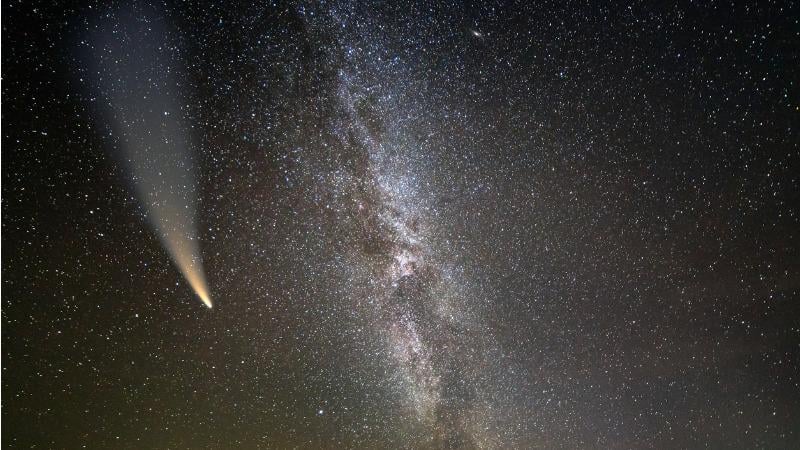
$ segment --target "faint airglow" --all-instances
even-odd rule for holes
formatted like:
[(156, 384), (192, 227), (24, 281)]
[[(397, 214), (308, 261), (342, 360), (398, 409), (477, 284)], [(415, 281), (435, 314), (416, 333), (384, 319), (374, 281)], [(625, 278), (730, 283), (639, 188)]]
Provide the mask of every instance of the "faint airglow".
[(88, 65), (96, 79), (96, 94), (102, 101), (100, 115), (111, 128), (118, 149), (115, 153), (126, 169), (149, 223), (179, 270), (197, 295), (209, 309), (213, 305), (203, 268), (195, 220), (197, 197), (191, 137), (182, 119), (186, 113), (178, 82), (180, 62), (177, 53), (178, 49), (164, 26), (164, 17), (155, 8), (141, 5), (137, 8), (111, 11), (100, 20), (96, 34), (92, 35)]

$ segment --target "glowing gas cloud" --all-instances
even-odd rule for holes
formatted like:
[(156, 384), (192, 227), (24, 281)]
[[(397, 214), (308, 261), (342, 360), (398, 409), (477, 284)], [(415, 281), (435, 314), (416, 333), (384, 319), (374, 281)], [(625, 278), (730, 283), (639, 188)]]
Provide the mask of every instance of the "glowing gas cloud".
[(162, 16), (154, 9), (139, 9), (112, 11), (101, 19), (97, 31), (90, 40), (90, 69), (95, 78), (101, 117), (112, 128), (116, 138), (120, 159), (127, 170), (139, 200), (145, 211), (150, 224), (176, 265), (203, 303), (211, 309), (212, 303), (202, 263), (195, 220), (196, 212), (196, 185), (191, 137), (182, 121), (185, 113), (176, 76), (179, 69), (178, 46), (171, 42)]

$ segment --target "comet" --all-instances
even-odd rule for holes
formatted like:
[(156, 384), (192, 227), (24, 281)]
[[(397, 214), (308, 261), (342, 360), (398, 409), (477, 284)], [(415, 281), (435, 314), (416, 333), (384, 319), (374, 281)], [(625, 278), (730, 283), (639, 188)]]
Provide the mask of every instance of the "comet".
[(136, 9), (121, 9), (102, 16), (95, 32), (90, 38), (88, 65), (95, 81), (96, 97), (101, 100), (98, 113), (115, 138), (115, 154), (127, 173), (150, 226), (176, 266), (201, 301), (210, 309), (213, 305), (202, 262), (196, 222), (197, 197), (193, 143), (184, 120), (186, 113), (178, 80), (180, 69), (179, 47), (172, 41), (162, 15), (153, 6)]

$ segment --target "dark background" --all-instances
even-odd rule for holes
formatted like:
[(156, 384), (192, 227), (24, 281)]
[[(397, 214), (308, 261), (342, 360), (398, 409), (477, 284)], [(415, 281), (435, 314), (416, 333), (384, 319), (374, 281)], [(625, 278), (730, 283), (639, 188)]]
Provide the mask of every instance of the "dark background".
[[(92, 3), (4, 2), (2, 74), (2, 442), (8, 448), (304, 448), (471, 447), (480, 443), (430, 443), (407, 429), (409, 421), (379, 357), (382, 342), (366, 330), (376, 326), (351, 300), (363, 294), (335, 267), (340, 254), (358, 254), (347, 228), (351, 215), (330, 215), (332, 174), (361, 150), (334, 138), (330, 123), (347, 123), (333, 106), (341, 69), (396, 96), (397, 110), (376, 109), (367, 114), (380, 123), (406, 116), (408, 139), (421, 144), (408, 152), (427, 181), (427, 216), (439, 231), (437, 245), (468, 282), (471, 298), (481, 298), (480, 326), (494, 343), (486, 390), (493, 403), (493, 443), (506, 448), (797, 448), (800, 444), (800, 330), (798, 226), (800, 16), (796, 2), (702, 2), (701, 6), (634, 3), (395, 4), (350, 3), (253, 5), (167, 3), (163, 8), (186, 65), (187, 116), (199, 141), (201, 245), (216, 309), (203, 309), (149, 230), (113, 154), (114, 141), (96, 115), (91, 75), (82, 59), (92, 28), (114, 5)], [(374, 50), (351, 59), (343, 57), (349, 47)], [(398, 67), (384, 67), (375, 57), (398, 58)]]

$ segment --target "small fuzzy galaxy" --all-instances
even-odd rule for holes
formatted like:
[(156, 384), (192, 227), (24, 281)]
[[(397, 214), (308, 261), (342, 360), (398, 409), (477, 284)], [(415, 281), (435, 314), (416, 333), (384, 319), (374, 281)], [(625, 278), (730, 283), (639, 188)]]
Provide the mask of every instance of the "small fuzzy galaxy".
[(2, 446), (6, 448), (254, 449), (571, 449), (800, 448), (800, 8), (796, 2), (655, 4), (650, 2), (340, 2), (3, 2), (2, 20)]

